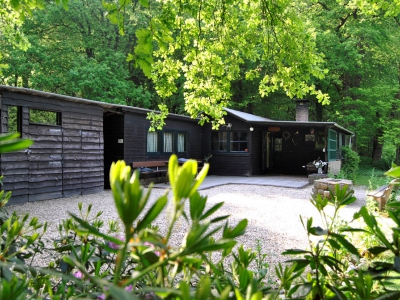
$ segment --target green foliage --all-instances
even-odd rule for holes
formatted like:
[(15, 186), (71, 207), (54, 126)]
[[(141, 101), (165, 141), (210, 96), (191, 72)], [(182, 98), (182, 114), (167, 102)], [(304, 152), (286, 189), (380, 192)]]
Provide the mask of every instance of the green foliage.
[(61, 125), (60, 121), (58, 117), (58, 113), (56, 112), (40, 110), (30, 109), (29, 114), (29, 121), (33, 123), (47, 124), (50, 125)]
[[(313, 198), (312, 203), (321, 215), (323, 227), (313, 225), (313, 218), (301, 221), (309, 236), (310, 249), (305, 250), (297, 249), (288, 250), (283, 254), (301, 256), (291, 260), (294, 264), (285, 268), (280, 267), (277, 272), (285, 286), (284, 290), (286, 297), (290, 299), (295, 298), (295, 293), (299, 292), (301, 297), (308, 299), (383, 299), (389, 296), (395, 299), (400, 296), (397, 285), (398, 274), (400, 270), (398, 264), (400, 250), (397, 242), (398, 238), (397, 228), (392, 229), (393, 240), (389, 240), (387, 233), (383, 232), (373, 213), (368, 211), (366, 207), (362, 207), (354, 216), (354, 219), (362, 219), (366, 225), (365, 229), (359, 229), (348, 226), (337, 226), (340, 208), (355, 201), (355, 199), (345, 186), (342, 190), (337, 184), (335, 191), (331, 191), (331, 199), (323, 198), (319, 195)], [(351, 239), (353, 233), (362, 232), (374, 237), (374, 243), (370, 243), (368, 249), (360, 250), (355, 247)], [(397, 202), (388, 214), (398, 227), (400, 212), (399, 206)], [(375, 258), (367, 267), (362, 267), (363, 262), (360, 258), (361, 253), (367, 259), (366, 253)], [(400, 168), (394, 168), (386, 174), (400, 179)], [(334, 209), (327, 215), (326, 205), (333, 205)], [(378, 259), (385, 252), (385, 257), (383, 261)], [(319, 237), (318, 242), (311, 238), (313, 236)], [(298, 284), (293, 279), (299, 279)]]
[[(146, 18), (147, 22), (144, 27), (136, 30), (137, 43), (132, 54), (128, 55), (128, 60), (132, 60), (142, 68), (143, 72), (155, 81), (157, 93), (162, 97), (169, 97), (179, 89), (184, 90), (185, 110), (194, 118), (201, 117), (200, 123), (211, 122), (217, 128), (223, 115), (223, 111), (232, 95), (232, 83), (239, 79), (255, 80), (261, 95), (266, 96), (277, 90), (284, 90), (291, 99), (295, 96), (302, 97), (311, 93), (321, 102), (328, 103), (330, 98), (308, 83), (312, 77), (322, 78), (326, 71), (321, 67), (322, 57), (316, 50), (315, 33), (303, 17), (298, 8), (283, 1), (276, 5), (260, 2), (247, 3), (243, 1), (235, 2), (208, 2), (204, 6), (190, 0), (179, 3), (172, 1), (150, 1), (141, 6), (129, 1), (116, 4), (107, 0), (104, 5), (109, 12), (108, 17), (111, 22), (118, 25), (122, 33), (127, 32), (126, 20), (139, 12), (149, 13), (146, 8), (151, 7), (151, 19)], [(180, 84), (183, 77), (184, 83)]]
[[(229, 225), (228, 216), (219, 216), (217, 212), (223, 203), (207, 206), (207, 197), (202, 196), (196, 191), (208, 172), (208, 164), (197, 176), (197, 162), (190, 160), (180, 168), (175, 155), (170, 157), (169, 170), (172, 193), (172, 205), (167, 232), (161, 233), (152, 223), (164, 210), (168, 201), (167, 192), (149, 205), (148, 200), (151, 193), (151, 185), (147, 191), (140, 185), (138, 172), (131, 173), (130, 167), (120, 161), (112, 165), (110, 172), (110, 182), (120, 222), (111, 221), (106, 229), (100, 212), (93, 216), (91, 204), (85, 209), (79, 204), (79, 212), (58, 224), (59, 237), (52, 240), (52, 247), (47, 246), (42, 239), (48, 224), (40, 224), (36, 218), (29, 219), (27, 215), (6, 217), (0, 227), (4, 243), (0, 245), (1, 286), (0, 293), (4, 299), (22, 299), (28, 295), (36, 299), (66, 299), (80, 297), (93, 298), (126, 299), (156, 297), (164, 299), (280, 299), (282, 295), (287, 299), (374, 299), (388, 295), (399, 298), (396, 281), (400, 272), (398, 265), (400, 249), (397, 242), (399, 238), (396, 228), (392, 229), (393, 240), (382, 230), (374, 215), (364, 207), (354, 215), (355, 219), (362, 219), (366, 225), (364, 229), (353, 228), (339, 219), (340, 209), (356, 200), (349, 188), (336, 185), (329, 198), (322, 198), (320, 194), (310, 200), (321, 217), (321, 225), (312, 218), (300, 218), (307, 233), (310, 247), (306, 249), (289, 249), (282, 254), (294, 256), (286, 265), (276, 265), (275, 272), (280, 281), (277, 286), (268, 281), (268, 265), (265, 261), (266, 256), (259, 245), (256, 252), (240, 246), (233, 252), (237, 237), (243, 234), (247, 225), (247, 220), (242, 220), (233, 226)], [(352, 241), (353, 233), (359, 232), (375, 238), (362, 251), (355, 247)], [(188, 228), (181, 245), (177, 247), (171, 244), (170, 237), (180, 226), (179, 222), (186, 222)], [(387, 214), (400, 227), (400, 209), (398, 203), (394, 203)], [(52, 258), (47, 268), (35, 265), (35, 256), (40, 253)], [(360, 256), (366, 253), (376, 258), (365, 267)], [(400, 179), (400, 168), (394, 166), (386, 175)], [(229, 267), (224, 261), (232, 254), (232, 263)], [(118, 223), (122, 225), (122, 235), (119, 228)], [(384, 254), (384, 262), (378, 259)], [(257, 268), (251, 269), (253, 263)]]
[(346, 178), (349, 179), (354, 180), (359, 169), (360, 158), (358, 154), (350, 148), (348, 147), (343, 147), (342, 150), (343, 160), (342, 171), (346, 174)]
[(158, 104), (159, 112), (155, 111), (148, 113), (147, 119), (150, 120), (151, 125), (149, 129), (149, 131), (162, 130), (162, 129), (165, 124), (165, 120), (168, 114), (168, 109), (165, 104)]
[(1, 134), (0, 135), (0, 153), (13, 152), (21, 150), (26, 148), (33, 144), (33, 141), (28, 139), (20, 139), (20, 133), (16, 132), (15, 133)]

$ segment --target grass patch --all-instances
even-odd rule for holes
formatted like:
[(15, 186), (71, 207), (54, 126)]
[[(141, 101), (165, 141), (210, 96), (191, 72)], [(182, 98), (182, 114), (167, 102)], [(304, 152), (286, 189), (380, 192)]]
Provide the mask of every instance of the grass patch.
[(371, 190), (373, 190), (383, 185), (387, 185), (391, 180), (391, 178), (387, 177), (384, 173), (387, 171), (380, 170), (375, 168), (371, 166), (360, 166), (359, 172), (357, 173), (355, 177), (354, 182), (355, 185), (366, 186)]

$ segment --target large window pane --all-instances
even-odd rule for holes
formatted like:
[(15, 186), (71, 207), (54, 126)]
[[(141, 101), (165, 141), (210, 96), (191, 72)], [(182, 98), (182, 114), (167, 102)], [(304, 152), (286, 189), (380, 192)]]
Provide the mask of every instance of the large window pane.
[(148, 132), (147, 137), (147, 152), (158, 152), (158, 132)]
[(227, 146), (228, 148), (228, 133), (226, 132), (212, 132), (212, 137), (211, 150), (215, 151), (219, 151), (224, 152), (228, 151)]
[(230, 151), (232, 152), (243, 151), (247, 152), (248, 150), (247, 136), (247, 132), (237, 132), (233, 131), (235, 132), (231, 132), (230, 137)]
[(177, 152), (185, 152), (187, 151), (186, 146), (186, 134), (182, 133), (178, 133), (177, 136)]
[(167, 152), (172, 153), (173, 151), (173, 133), (167, 132), (165, 132), (164, 135), (164, 148), (163, 152)]

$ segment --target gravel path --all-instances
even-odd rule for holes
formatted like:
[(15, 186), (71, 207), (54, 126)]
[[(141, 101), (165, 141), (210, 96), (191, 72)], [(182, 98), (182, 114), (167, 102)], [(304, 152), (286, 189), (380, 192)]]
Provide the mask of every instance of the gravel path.
[[(320, 218), (316, 210), (309, 201), (312, 189), (311, 185), (301, 189), (296, 189), (266, 186), (246, 185), (226, 185), (200, 191), (202, 195), (208, 196), (208, 206), (223, 201), (224, 205), (217, 214), (224, 215), (229, 214), (231, 227), (243, 218), (248, 218), (248, 227), (245, 234), (238, 239), (240, 244), (244, 244), (245, 248), (256, 249), (258, 242), (262, 247), (262, 252), (267, 254), (267, 262), (273, 265), (286, 259), (281, 253), (286, 249), (293, 248), (307, 248), (307, 242), (306, 233), (300, 221), (300, 216), (314, 218), (315, 223), (319, 223)], [(28, 214), (38, 217), (41, 222), (47, 221), (50, 226), (47, 237), (57, 237), (56, 226), (63, 219), (68, 218), (68, 212), (78, 213), (78, 203), (82, 202), (85, 209), (89, 203), (93, 205), (93, 214), (99, 211), (103, 211), (102, 220), (117, 220), (117, 214), (110, 191), (104, 191), (100, 193), (70, 198), (64, 198), (23, 204), (9, 207), (10, 212), (14, 210), (19, 214)], [(341, 210), (340, 218), (350, 221), (353, 215), (366, 201), (366, 187), (354, 187), (357, 202)], [(185, 232), (186, 223), (180, 222), (172, 241), (176, 246), (180, 245)], [(168, 222), (169, 211), (168, 207), (162, 217), (155, 222), (160, 228), (161, 232), (165, 232)], [(166, 191), (162, 189), (153, 189), (151, 201), (155, 200)]]

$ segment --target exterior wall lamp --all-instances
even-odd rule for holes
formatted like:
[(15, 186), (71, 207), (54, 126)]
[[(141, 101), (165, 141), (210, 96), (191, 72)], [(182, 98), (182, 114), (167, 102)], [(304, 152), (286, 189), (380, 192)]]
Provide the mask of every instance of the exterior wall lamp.
[(250, 127), (250, 130), (251, 132), (255, 130), (254, 129), (251, 125)]

